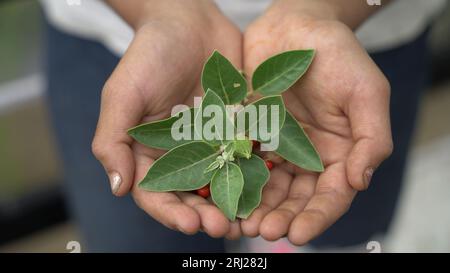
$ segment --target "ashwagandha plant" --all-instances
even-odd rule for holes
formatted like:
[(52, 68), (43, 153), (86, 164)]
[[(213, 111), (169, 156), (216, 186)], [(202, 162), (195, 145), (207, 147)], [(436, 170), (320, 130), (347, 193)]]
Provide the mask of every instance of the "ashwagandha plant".
[[(306, 72), (314, 57), (314, 50), (295, 50), (281, 53), (266, 60), (256, 69), (252, 77), (252, 91), (248, 91), (247, 83), (243, 75), (223, 56), (216, 50), (204, 65), (201, 81), (205, 93), (199, 107), (187, 109), (167, 119), (143, 124), (127, 131), (135, 140), (149, 147), (170, 150), (153, 163), (144, 179), (139, 183), (139, 187), (145, 190), (158, 192), (177, 191), (191, 191), (205, 188), (209, 184), (212, 200), (221, 211), (233, 222), (237, 217), (246, 219), (259, 206), (263, 187), (269, 179), (271, 163), (269, 164), (254, 153), (252, 142), (248, 133), (250, 127), (258, 127), (263, 120), (271, 119), (269, 111), (266, 115), (259, 115), (255, 122), (245, 119), (245, 131), (235, 132), (241, 136), (231, 140), (205, 138), (196, 128), (196, 122), (208, 123), (208, 118), (200, 114), (205, 107), (214, 105), (226, 112), (226, 105), (247, 104), (238, 111), (236, 116), (245, 115), (245, 108), (250, 105), (270, 108), (274, 105), (278, 106), (278, 131), (274, 132), (275, 128), (271, 128), (271, 136), (278, 136), (278, 145), (274, 152), (286, 160), (305, 170), (319, 172), (323, 171), (323, 165), (318, 153), (299, 123), (285, 108), (281, 94), (297, 82)], [(173, 126), (182, 119), (181, 115), (187, 115), (189, 123), (182, 126), (186, 129), (191, 138), (177, 139), (172, 135)], [(258, 93), (262, 98), (249, 104), (248, 98)], [(230, 121), (229, 115), (224, 115), (224, 124)], [(264, 143), (268, 141), (257, 136), (255, 140)], [(223, 129), (215, 127), (215, 133)], [(205, 196), (204, 191), (200, 195)]]

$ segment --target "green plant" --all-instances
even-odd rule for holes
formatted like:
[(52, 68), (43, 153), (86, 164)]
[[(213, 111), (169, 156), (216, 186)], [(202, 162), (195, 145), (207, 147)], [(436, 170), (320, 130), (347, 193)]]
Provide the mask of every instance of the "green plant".
[[(187, 109), (170, 118), (141, 125), (129, 130), (129, 134), (137, 141), (149, 147), (169, 150), (151, 166), (145, 178), (138, 185), (144, 190), (161, 192), (170, 191), (191, 191), (201, 189), (209, 184), (212, 200), (232, 222), (236, 217), (247, 218), (260, 203), (262, 190), (268, 180), (273, 163), (268, 163), (252, 152), (258, 141), (264, 145), (268, 141), (258, 136), (254, 139), (249, 139), (249, 132), (262, 124), (264, 120), (276, 119), (279, 128), (270, 128), (271, 136), (279, 139), (278, 147), (273, 151), (293, 164), (306, 170), (320, 172), (324, 169), (318, 153), (300, 125), (285, 108), (281, 94), (295, 84), (307, 70), (314, 57), (314, 50), (296, 50), (282, 53), (272, 57), (262, 63), (255, 71), (252, 78), (252, 91), (248, 92), (247, 82), (241, 73), (223, 56), (216, 50), (205, 64), (201, 81), (205, 94), (199, 107)], [(233, 120), (241, 117), (245, 122), (244, 130), (234, 132), (235, 138), (229, 140), (220, 137), (212, 139), (204, 137), (201, 131), (197, 130), (196, 123), (206, 124), (212, 119), (199, 114), (207, 107), (212, 105), (227, 114), (227, 106), (247, 102), (249, 97), (254, 93), (262, 94), (262, 98), (241, 108), (232, 119), (226, 114), (219, 120), (222, 127), (214, 125), (214, 132), (223, 137), (225, 124), (235, 127)], [(276, 116), (271, 112), (258, 112), (258, 118), (252, 122), (246, 115), (245, 109), (251, 106), (258, 106), (264, 109), (276, 106), (279, 111)], [(189, 137), (182, 139), (175, 139), (172, 135), (172, 129), (184, 116), (190, 121), (182, 126)]]

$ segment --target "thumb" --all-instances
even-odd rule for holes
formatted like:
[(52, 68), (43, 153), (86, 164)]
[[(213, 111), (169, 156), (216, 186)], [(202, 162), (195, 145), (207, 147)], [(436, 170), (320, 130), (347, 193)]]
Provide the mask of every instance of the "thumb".
[(139, 96), (139, 92), (133, 92), (125, 80), (120, 79), (121, 74), (115, 72), (117, 78), (113, 75), (110, 80), (106, 83), (102, 93), (102, 98), (100, 115), (95, 136), (92, 143), (92, 150), (95, 156), (101, 163), (105, 169), (110, 181), (111, 188), (113, 195), (122, 196), (128, 193), (133, 184), (135, 165), (133, 153), (131, 148), (132, 138), (127, 134), (127, 130), (139, 123), (143, 115), (144, 107)]
[(385, 78), (377, 88), (371, 88), (371, 90), (365, 90), (353, 95), (349, 102), (348, 111), (353, 137), (355, 143), (348, 157), (346, 167), (347, 177), (351, 186), (356, 190), (363, 190), (367, 189), (375, 169), (392, 153), (393, 147), (391, 132), (389, 110), (389, 105), (390, 89), (389, 84)]

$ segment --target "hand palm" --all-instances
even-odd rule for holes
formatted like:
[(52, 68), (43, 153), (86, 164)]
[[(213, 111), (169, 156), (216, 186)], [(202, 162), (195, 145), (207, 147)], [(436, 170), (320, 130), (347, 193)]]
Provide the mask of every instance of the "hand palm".
[[(102, 108), (96, 136), (93, 143), (94, 154), (101, 161), (110, 177), (118, 173), (123, 179), (117, 191), (113, 190), (116, 195), (124, 195), (131, 189), (137, 204), (157, 220), (167, 226), (190, 234), (202, 229), (213, 237), (219, 237), (227, 234), (228, 238), (237, 238), (242, 230), (245, 235), (254, 236), (261, 234), (268, 239), (276, 239), (288, 233), (292, 242), (302, 244), (317, 235), (336, 220), (347, 208), (355, 193), (351, 186), (358, 189), (363, 188), (361, 168), (369, 166), (376, 167), (390, 152), (391, 144), (388, 111), (389, 89), (384, 78), (359, 45), (350, 31), (341, 27), (309, 27), (307, 22), (283, 15), (282, 19), (263, 16), (247, 31), (243, 53), (241, 32), (214, 7), (208, 9), (208, 19), (197, 15), (198, 9), (194, 7), (187, 25), (175, 14), (176, 20), (161, 21), (153, 20), (140, 29), (130, 47), (106, 85), (102, 97)], [(192, 104), (194, 95), (202, 95), (199, 79), (204, 61), (216, 48), (239, 68), (244, 54), (245, 72), (250, 76), (257, 64), (271, 56), (284, 50), (314, 48), (318, 53), (310, 71), (298, 84), (285, 93), (287, 107), (303, 125), (322, 156), (325, 166), (325, 172), (319, 175), (302, 171), (288, 163), (279, 164), (273, 171), (269, 182), (264, 191), (262, 204), (247, 221), (230, 223), (220, 211), (206, 200), (189, 193), (156, 193), (137, 190), (136, 183), (143, 178), (149, 167), (163, 152), (134, 143), (124, 132), (137, 124), (167, 117), (175, 104)]]
[(287, 50), (312, 48), (316, 50), (316, 56), (307, 74), (294, 86), (283, 94), (287, 108), (300, 122), (316, 147), (323, 161), (325, 169), (323, 173), (317, 174), (304, 171), (287, 162), (280, 164), (272, 172), (271, 178), (264, 190), (262, 204), (249, 219), (242, 223), (243, 234), (254, 236), (261, 234), (265, 239), (276, 240), (286, 235), (294, 244), (304, 244), (324, 231), (347, 211), (356, 193), (352, 186), (361, 187), (362, 179), (352, 177), (354, 161), (352, 151), (358, 149), (357, 142), (365, 137), (359, 127), (370, 125), (357, 123), (358, 117), (353, 117), (351, 112), (361, 105), (352, 106), (353, 100), (359, 96), (367, 96), (365, 92), (374, 88), (367, 84), (385, 82), (385, 80), (349, 30), (339, 25), (320, 25), (307, 30), (303, 21), (289, 20), (288, 25), (283, 25), (282, 21), (276, 20), (276, 24), (272, 25), (267, 21), (256, 22), (245, 35), (245, 67), (249, 75), (261, 61), (273, 55)]
[[(139, 66), (132, 62), (128, 70), (131, 78), (137, 80), (131, 84), (138, 91), (136, 95), (136, 104), (145, 105), (140, 123), (161, 119), (169, 116), (172, 107), (179, 104), (192, 105), (194, 96), (202, 96), (203, 92), (199, 81), (204, 62), (212, 51), (217, 48), (229, 56), (235, 64), (240, 65), (241, 57), (240, 51), (235, 49), (241, 47), (241, 33), (229, 23), (221, 27), (221, 33), (228, 33), (228, 41), (214, 40), (210, 34), (208, 44), (202, 44), (193, 33), (182, 33), (178, 36), (167, 37), (168, 30), (155, 29), (151, 25), (142, 36), (142, 40), (136, 39), (131, 49), (136, 54), (140, 51), (144, 53), (138, 57), (143, 58)], [(230, 223), (219, 209), (203, 198), (191, 193), (159, 193), (142, 191), (136, 185), (146, 174), (150, 165), (165, 152), (164, 151), (148, 148), (135, 142), (132, 147), (135, 164), (134, 185), (132, 189), (132, 194), (137, 204), (148, 213), (168, 227), (182, 231), (188, 234), (196, 233), (200, 227), (211, 236), (218, 237), (230, 234)], [(234, 224), (232, 230), (236, 233), (239, 225)], [(191, 45), (180, 49), (180, 45)], [(123, 60), (125, 66), (128, 59)], [(151, 75), (158, 75), (152, 78)], [(156, 40), (159, 44), (154, 44)], [(149, 48), (150, 44), (154, 48)]]

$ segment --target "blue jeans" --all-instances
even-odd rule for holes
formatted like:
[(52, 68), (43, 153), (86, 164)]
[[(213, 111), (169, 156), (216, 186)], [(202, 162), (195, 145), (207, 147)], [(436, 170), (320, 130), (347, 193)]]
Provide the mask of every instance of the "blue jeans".
[[(73, 218), (79, 226), (84, 240), (84, 249), (95, 252), (224, 252), (224, 240), (213, 239), (204, 234), (189, 236), (169, 230), (154, 220), (136, 206), (130, 196), (123, 198), (115, 198), (111, 193), (106, 175), (101, 165), (93, 156), (90, 149), (99, 113), (100, 95), (104, 83), (118, 62), (118, 58), (112, 54), (101, 44), (68, 35), (48, 25), (47, 67), (49, 107), (64, 167), (67, 201)], [(323, 235), (314, 241), (314, 245), (349, 245), (366, 241), (375, 233), (384, 233), (389, 226), (401, 187), (402, 177), (417, 110), (420, 93), (424, 86), (426, 71), (426, 52), (425, 35), (415, 42), (396, 49), (381, 53), (372, 56), (388, 77), (392, 86), (392, 123), (395, 146), (395, 150), (391, 158), (384, 163), (376, 173), (370, 190), (359, 195), (348, 213)]]

